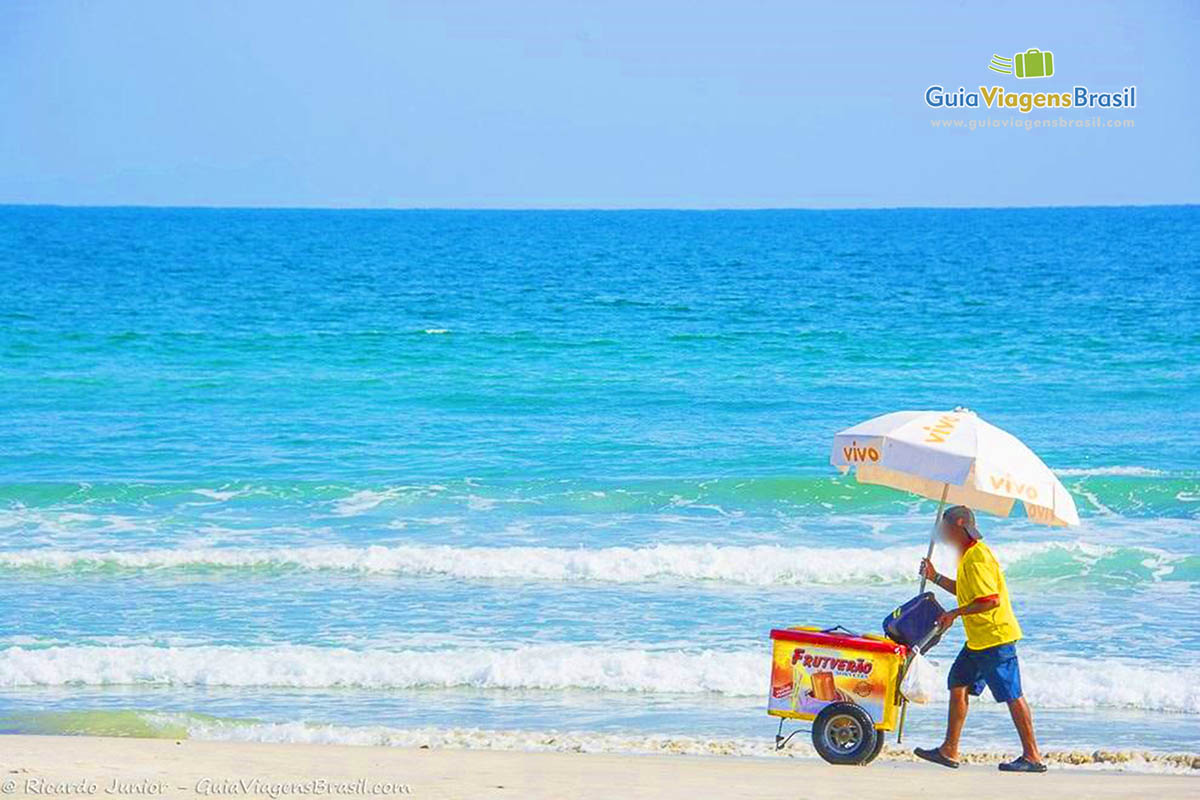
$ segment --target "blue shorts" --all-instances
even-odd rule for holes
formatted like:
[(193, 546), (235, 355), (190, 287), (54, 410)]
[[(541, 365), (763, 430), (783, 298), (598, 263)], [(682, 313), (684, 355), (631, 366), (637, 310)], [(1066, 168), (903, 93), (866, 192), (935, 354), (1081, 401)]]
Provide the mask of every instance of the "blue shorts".
[(951, 667), (948, 678), (948, 688), (969, 686), (969, 694), (976, 696), (981, 694), (986, 683), (997, 702), (1007, 702), (1020, 698), (1022, 694), (1018, 660), (1015, 645), (1010, 643), (980, 650), (972, 650), (964, 646)]

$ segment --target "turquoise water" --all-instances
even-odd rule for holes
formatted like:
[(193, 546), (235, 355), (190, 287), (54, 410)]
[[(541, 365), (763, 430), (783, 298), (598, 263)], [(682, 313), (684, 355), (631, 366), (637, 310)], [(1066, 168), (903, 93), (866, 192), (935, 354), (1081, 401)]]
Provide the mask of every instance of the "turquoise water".
[[(769, 743), (775, 724), (764, 714), (769, 628), (810, 623), (874, 630), (885, 612), (912, 594), (933, 504), (836, 476), (827, 464), (833, 432), (889, 409), (967, 406), (1022, 438), (1062, 475), (1084, 518), (1078, 530), (1041, 529), (1020, 518), (982, 520), (1008, 575), (1022, 626), (1025, 681), (1046, 749), (1200, 750), (1200, 451), (1200, 208), (805, 212), (381, 212), (0, 208), (0, 579), (0, 730), (402, 742), (479, 728), (495, 740), (553, 729), (587, 737), (695, 736)], [(967, 724), (970, 747), (1013, 747), (1006, 713), (985, 701)], [(937, 705), (909, 714), (914, 744), (937, 738), (945, 710)], [(952, 657), (958, 633), (935, 656)]]

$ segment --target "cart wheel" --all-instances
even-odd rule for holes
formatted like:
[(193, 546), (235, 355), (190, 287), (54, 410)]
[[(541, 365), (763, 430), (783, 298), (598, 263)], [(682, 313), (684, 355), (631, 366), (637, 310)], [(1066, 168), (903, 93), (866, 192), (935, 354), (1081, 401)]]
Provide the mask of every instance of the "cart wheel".
[(875, 760), (881, 752), (884, 746), (886, 738), (886, 733), (883, 731), (876, 730), (876, 744), (874, 748), (864, 761), (860, 763), (865, 766)]
[(861, 707), (849, 702), (835, 702), (825, 707), (816, 717), (812, 730), (813, 744), (820, 756), (829, 763), (841, 765), (862, 765), (868, 763), (878, 752), (877, 746), (883, 739), (875, 729), (873, 720)]

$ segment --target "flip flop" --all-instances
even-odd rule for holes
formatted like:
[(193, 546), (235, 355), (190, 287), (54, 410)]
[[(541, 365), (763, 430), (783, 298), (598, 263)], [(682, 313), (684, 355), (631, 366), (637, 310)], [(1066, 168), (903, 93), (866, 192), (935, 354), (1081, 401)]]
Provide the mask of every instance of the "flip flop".
[(959, 762), (946, 757), (940, 752), (940, 748), (927, 749), (918, 747), (913, 751), (916, 756), (922, 759), (956, 770), (959, 766)]
[(1047, 766), (1043, 763), (1030, 761), (1022, 756), (1010, 762), (1002, 763), (998, 767), (1000, 771), (1013, 772), (1042, 773), (1047, 772)]

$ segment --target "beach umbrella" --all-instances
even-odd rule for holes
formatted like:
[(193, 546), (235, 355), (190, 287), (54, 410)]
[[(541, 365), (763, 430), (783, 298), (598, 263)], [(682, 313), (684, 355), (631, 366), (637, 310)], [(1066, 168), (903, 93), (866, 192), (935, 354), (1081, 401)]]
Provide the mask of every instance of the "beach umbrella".
[(1079, 519), (1073, 499), (1053, 472), (1020, 440), (964, 408), (949, 411), (900, 411), (876, 417), (835, 434), (830, 462), (844, 474), (853, 469), (859, 482), (887, 486), (940, 501), (926, 557), (931, 557), (942, 510), (947, 503), (1006, 517), (1019, 501), (1032, 522), (1054, 526), (1078, 525)]

